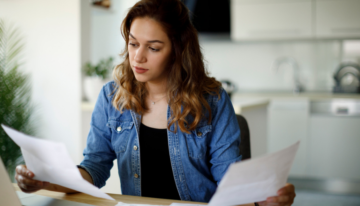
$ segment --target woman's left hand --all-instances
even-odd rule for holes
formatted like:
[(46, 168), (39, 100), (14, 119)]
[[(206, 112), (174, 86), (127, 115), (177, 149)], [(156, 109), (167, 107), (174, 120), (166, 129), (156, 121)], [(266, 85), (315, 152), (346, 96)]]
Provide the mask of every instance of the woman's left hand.
[(293, 204), (295, 196), (296, 196), (295, 192), (295, 188), (294, 185), (288, 183), (282, 188), (277, 191), (278, 196), (268, 197), (266, 201), (259, 202), (257, 203), (261, 206), (289, 206)]

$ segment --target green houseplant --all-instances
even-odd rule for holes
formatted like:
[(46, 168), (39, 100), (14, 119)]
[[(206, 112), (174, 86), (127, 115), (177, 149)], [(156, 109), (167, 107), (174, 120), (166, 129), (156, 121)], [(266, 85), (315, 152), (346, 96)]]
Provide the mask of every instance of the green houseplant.
[[(23, 45), (21, 38), (19, 36), (19, 31), (13, 28), (8, 28), (0, 18), (0, 123), (8, 126), (27, 134), (34, 135), (35, 131), (33, 124), (30, 120), (34, 109), (30, 102), (30, 84), (28, 76), (24, 74), (19, 70), (20, 65), (20, 55)], [(0, 132), (0, 155), (4, 164), (8, 171), (9, 175), (13, 178), (16, 165), (24, 162), (23, 161), (20, 149), (7, 135), (1, 127)]]
[(101, 59), (98, 63), (94, 65), (89, 62), (86, 63), (83, 67), (83, 71), (85, 75), (84, 82), (84, 91), (86, 99), (90, 102), (95, 102), (102, 87), (106, 82), (108, 79), (113, 68), (113, 59), (114, 58), (110, 57), (106, 59)]
[(98, 64), (94, 65), (90, 62), (88, 62), (84, 65), (83, 70), (86, 76), (95, 76), (100, 77), (104, 80), (109, 76), (109, 72), (110, 73), (113, 66), (113, 59), (114, 58), (110, 57), (106, 59), (101, 59)]

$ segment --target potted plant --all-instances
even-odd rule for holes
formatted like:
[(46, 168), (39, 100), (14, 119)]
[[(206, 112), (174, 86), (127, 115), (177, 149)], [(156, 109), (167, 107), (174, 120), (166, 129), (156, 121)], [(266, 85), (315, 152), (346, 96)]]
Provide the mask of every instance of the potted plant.
[(86, 99), (90, 102), (94, 102), (96, 101), (100, 91), (101, 91), (102, 86), (110, 79), (108, 79), (113, 68), (113, 59), (114, 58), (110, 57), (106, 59), (102, 59), (97, 63), (99, 64), (93, 65), (92, 63), (88, 62), (83, 66), (83, 71), (85, 75), (84, 82), (84, 91)]
[[(30, 121), (34, 113), (34, 108), (31, 103), (31, 97), (29, 77), (21, 72), (19, 69), (20, 65), (19, 60), (20, 62), (21, 51), (23, 47), (22, 41), (19, 37), (19, 32), (15, 29), (9, 29), (0, 18), (0, 123), (11, 127), (17, 130), (30, 135), (35, 135), (34, 121)], [(8, 136), (2, 128), (0, 128), (0, 156), (11, 178), (14, 178), (15, 166), (23, 163), (22, 155), (20, 149)]]

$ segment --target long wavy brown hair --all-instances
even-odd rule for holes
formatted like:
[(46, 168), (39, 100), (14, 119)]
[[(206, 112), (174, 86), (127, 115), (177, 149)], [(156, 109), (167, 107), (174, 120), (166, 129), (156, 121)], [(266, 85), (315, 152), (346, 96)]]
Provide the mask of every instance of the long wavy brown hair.
[[(179, 0), (141, 0), (132, 7), (123, 21), (121, 27), (121, 32), (126, 43), (124, 51), (121, 55), (124, 59), (122, 63), (116, 66), (113, 73), (114, 79), (117, 85), (112, 103), (115, 108), (122, 112), (123, 108), (133, 110), (141, 115), (149, 109), (145, 103), (145, 99), (148, 94), (144, 82), (137, 81), (130, 66), (128, 49), (130, 28), (135, 18), (141, 18), (146, 17), (154, 19), (162, 25), (172, 43), (172, 58), (169, 67), (167, 93), (170, 108), (172, 112), (171, 118), (168, 121), (168, 130), (174, 124), (176, 133), (177, 125), (182, 132), (190, 133), (189, 131), (194, 130), (204, 116), (207, 109), (209, 114), (207, 123), (211, 124), (211, 109), (204, 96), (206, 94), (217, 94), (220, 99), (219, 91), (221, 83), (210, 77), (204, 65), (204, 60), (201, 51), (196, 30), (192, 24), (189, 17), (189, 11), (183, 3)], [(188, 122), (187, 118), (188, 114), (192, 116), (192, 122)]]

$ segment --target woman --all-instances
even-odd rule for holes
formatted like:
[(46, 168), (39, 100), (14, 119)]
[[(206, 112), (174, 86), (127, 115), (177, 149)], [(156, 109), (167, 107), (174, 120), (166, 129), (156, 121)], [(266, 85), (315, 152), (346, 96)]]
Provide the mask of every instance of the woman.
[[(83, 161), (78, 167), (84, 179), (98, 187), (104, 186), (113, 165), (113, 160), (117, 157), (122, 194), (208, 202), (215, 191), (218, 184), (230, 164), (242, 160), (239, 154), (240, 132), (232, 105), (226, 93), (215, 79), (207, 76), (196, 32), (189, 19), (189, 12), (180, 0), (142, 0), (132, 7), (123, 21), (121, 30), (127, 45), (122, 55), (126, 59), (114, 69), (114, 81), (106, 84), (99, 95), (93, 114)], [(25, 192), (33, 192), (42, 188), (70, 193), (75, 191), (56, 185), (31, 179), (35, 175), (23, 165), (17, 168), (16, 178), (21, 189)], [(269, 198), (259, 205), (292, 205), (295, 196), (294, 187), (288, 184), (278, 191), (279, 196)]]

